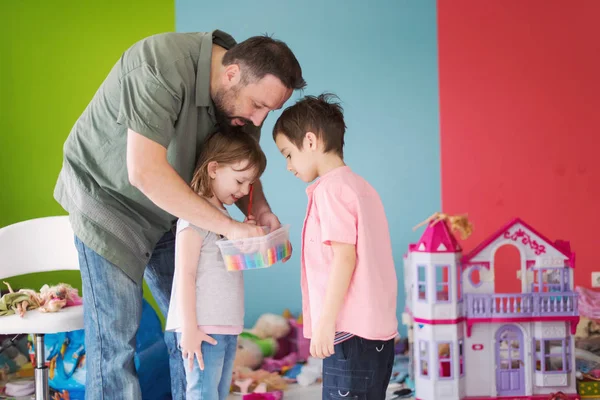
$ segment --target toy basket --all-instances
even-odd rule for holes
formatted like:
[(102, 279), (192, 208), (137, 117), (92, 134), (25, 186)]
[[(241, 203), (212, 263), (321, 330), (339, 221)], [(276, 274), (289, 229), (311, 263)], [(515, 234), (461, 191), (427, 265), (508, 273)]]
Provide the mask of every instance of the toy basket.
[(278, 229), (264, 236), (234, 240), (220, 240), (216, 242), (224, 259), (226, 267), (229, 271), (238, 271), (256, 269), (267, 268), (291, 256), (292, 249), (289, 239), (289, 225), (283, 225)]

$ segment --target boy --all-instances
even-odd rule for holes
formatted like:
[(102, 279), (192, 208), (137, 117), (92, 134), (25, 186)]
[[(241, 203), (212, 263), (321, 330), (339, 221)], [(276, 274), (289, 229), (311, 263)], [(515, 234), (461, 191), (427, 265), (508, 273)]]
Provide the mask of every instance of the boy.
[(344, 133), (346, 128), (341, 105), (329, 101), (332, 95), (324, 94), (317, 97), (307, 96), (284, 111), (274, 126), (273, 137), (279, 150), (287, 160), (287, 169), (306, 183), (319, 179), (307, 188), (308, 204), (302, 237), (301, 262), (301, 280), (304, 326), (304, 336), (311, 339), (310, 351), (313, 357), (323, 358), (323, 399), (353, 398), (357, 399), (384, 400), (394, 361), (394, 338), (397, 334), (398, 321), (396, 315), (397, 282), (386, 216), (379, 196), (371, 185), (345, 165), (343, 158)]

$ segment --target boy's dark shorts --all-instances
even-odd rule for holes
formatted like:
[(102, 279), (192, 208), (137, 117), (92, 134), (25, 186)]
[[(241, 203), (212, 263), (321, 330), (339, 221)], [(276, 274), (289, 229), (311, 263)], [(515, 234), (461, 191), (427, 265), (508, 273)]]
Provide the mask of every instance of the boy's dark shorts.
[(359, 400), (385, 400), (386, 392), (392, 372), (394, 360), (394, 339), (385, 341), (377, 340), (369, 340), (356, 336), (334, 346), (335, 354), (323, 360), (323, 400), (343, 399), (348, 400), (354, 399)]

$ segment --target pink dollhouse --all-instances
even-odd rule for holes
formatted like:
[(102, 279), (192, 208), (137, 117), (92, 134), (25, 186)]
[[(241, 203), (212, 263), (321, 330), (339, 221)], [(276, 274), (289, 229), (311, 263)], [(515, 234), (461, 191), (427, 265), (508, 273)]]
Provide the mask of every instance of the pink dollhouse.
[[(415, 397), (422, 400), (458, 399), (549, 399), (553, 393), (562, 392), (568, 399), (577, 399), (573, 343), (570, 337), (574, 334), (579, 318), (576, 293), (573, 288), (573, 270), (575, 266), (575, 254), (567, 241), (551, 241), (520, 219), (516, 219), (501, 228), (467, 255), (463, 256), (461, 247), (450, 230), (447, 220), (430, 222), (418, 242), (410, 245), (404, 257), (406, 312), (403, 320), (409, 325)], [(495, 293), (494, 275), (504, 273), (495, 269), (495, 252), (504, 245), (515, 246), (520, 254), (521, 293)]]

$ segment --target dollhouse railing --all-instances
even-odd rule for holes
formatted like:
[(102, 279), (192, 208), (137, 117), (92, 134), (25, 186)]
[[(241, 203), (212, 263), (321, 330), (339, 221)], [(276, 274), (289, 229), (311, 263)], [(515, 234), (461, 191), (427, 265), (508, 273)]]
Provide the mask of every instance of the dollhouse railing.
[(466, 304), (466, 318), (501, 318), (555, 316), (578, 316), (577, 292), (550, 292), (548, 293), (486, 294), (465, 294)]

